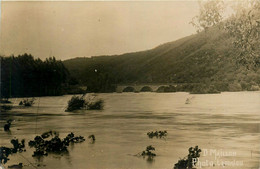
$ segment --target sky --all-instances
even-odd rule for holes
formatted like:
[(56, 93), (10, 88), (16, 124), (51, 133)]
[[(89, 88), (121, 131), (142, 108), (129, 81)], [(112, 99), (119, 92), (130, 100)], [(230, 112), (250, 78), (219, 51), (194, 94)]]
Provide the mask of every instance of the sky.
[(94, 2), (79, 1), (75, 2), (69, 1), (9, 1), (2, 1), (1, 8), (1, 19), (0, 54), (5, 56), (29, 53), (36, 57), (43, 59), (47, 57), (54, 56), (58, 59), (64, 60), (77, 57), (85, 57), (120, 54), (145, 50), (150, 49), (167, 42), (173, 41), (197, 32), (189, 23), (194, 16), (199, 13), (198, 1), (166, 1), (162, 2), (156, 1), (122, 1), (109, 2), (105, 1)]

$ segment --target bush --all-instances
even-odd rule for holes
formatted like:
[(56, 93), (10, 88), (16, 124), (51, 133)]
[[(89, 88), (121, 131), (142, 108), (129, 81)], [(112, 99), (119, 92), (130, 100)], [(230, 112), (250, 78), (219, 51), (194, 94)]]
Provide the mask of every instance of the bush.
[(104, 106), (104, 101), (101, 99), (98, 100), (93, 102), (91, 102), (87, 103), (87, 109), (90, 110), (102, 110)]
[[(67, 147), (72, 143), (80, 143), (85, 141), (84, 137), (80, 136), (74, 136), (74, 133), (71, 133), (67, 135), (64, 139), (62, 139), (59, 137), (57, 132), (53, 131), (49, 131), (44, 133), (40, 136), (36, 136), (33, 141), (32, 139), (29, 143), (29, 146), (32, 147), (36, 148), (35, 149), (33, 156), (41, 156), (48, 155), (48, 153), (60, 153), (65, 152), (67, 151)], [(49, 140), (46, 139), (52, 136)]]
[(4, 126), (4, 131), (10, 131), (11, 124), (13, 120), (9, 119), (8, 121), (7, 119), (7, 122)]
[(141, 155), (144, 157), (147, 156), (151, 158), (152, 156), (152, 158), (156, 156), (156, 154), (151, 151), (155, 151), (155, 148), (154, 147), (150, 145), (151, 146), (147, 146), (145, 151), (143, 151)]
[(72, 96), (72, 97), (68, 102), (68, 106), (66, 110), (67, 111), (72, 111), (84, 108), (86, 107), (86, 103), (84, 97), (83, 99), (84, 95), (81, 96)]
[(29, 107), (33, 105), (34, 103), (35, 98), (34, 100), (34, 98), (30, 99), (26, 98), (28, 99), (23, 99), (25, 100), (20, 101), (19, 105), (22, 106), (23, 105), (27, 107)]
[(0, 164), (1, 164), (4, 163), (2, 164), (8, 163), (6, 162), (10, 159), (9, 158), (8, 159), (9, 155), (19, 152), (27, 151), (25, 149), (25, 140), (23, 140), (22, 139), (21, 144), (18, 139), (13, 139), (12, 138), (11, 143), (13, 146), (13, 148), (4, 147), (0, 147)]
[(4, 112), (12, 109), (12, 106), (10, 105), (1, 105), (0, 108), (0, 112)]
[(152, 132), (148, 132), (147, 135), (149, 138), (153, 138), (154, 137), (159, 138), (163, 138), (167, 136), (167, 131), (154, 131), (156, 132), (150, 131)]
[(196, 164), (198, 160), (197, 160), (193, 162), (194, 157), (195, 158), (198, 159), (200, 156), (201, 149), (197, 148), (199, 147), (197, 146), (194, 147), (196, 148), (190, 147), (188, 151), (189, 151), (189, 154), (185, 157), (184, 158), (179, 160), (178, 163), (175, 164), (174, 169), (192, 169)]
[(68, 106), (66, 110), (67, 111), (72, 111), (86, 108), (88, 110), (102, 110), (104, 106), (104, 101), (101, 99), (96, 100), (96, 101), (93, 99), (89, 100), (91, 101), (86, 101), (84, 97), (86, 95), (81, 95), (83, 96), (72, 96), (72, 97), (68, 102)]

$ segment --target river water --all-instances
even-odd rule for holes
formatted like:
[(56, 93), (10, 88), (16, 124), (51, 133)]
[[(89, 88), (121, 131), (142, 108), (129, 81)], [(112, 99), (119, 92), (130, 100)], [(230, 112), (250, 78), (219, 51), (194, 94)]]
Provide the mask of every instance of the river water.
[[(260, 92), (230, 92), (218, 94), (200, 95), (194, 95), (179, 92), (181, 93), (125, 93), (97, 94), (97, 97), (104, 99), (105, 103), (104, 110), (100, 111), (92, 110), (82, 110), (74, 112), (65, 112), (66, 105), (71, 96), (47, 97), (36, 98), (35, 104), (31, 107), (24, 108), (18, 106), (20, 99), (12, 99), (15, 107), (10, 112), (0, 114), (0, 126), (4, 125), (6, 120), (11, 118), (15, 120), (11, 128), (11, 132), (5, 132), (2, 126), (0, 130), (0, 146), (11, 146), (10, 139), (15, 137), (19, 139), (25, 139), (26, 143), (37, 135), (49, 130), (54, 130), (59, 132), (61, 137), (65, 137), (68, 133), (73, 132), (77, 135), (81, 135), (86, 138), (91, 134), (96, 135), (96, 141), (93, 145), (88, 139), (82, 143), (72, 145), (68, 148), (69, 152), (61, 155), (55, 154), (51, 154), (42, 158), (36, 158), (32, 157), (33, 149), (26, 146), (27, 151), (10, 156), (10, 160), (5, 166), (22, 162), (25, 169), (35, 168), (58, 169), (146, 169), (172, 169), (175, 163), (181, 158), (187, 155), (189, 147), (193, 147), (197, 145), (203, 150), (200, 159), (200, 165), (196, 168), (224, 168), (220, 164), (225, 163), (225, 168), (244, 169), (259, 169), (260, 165)], [(135, 155), (143, 151), (149, 145), (155, 146), (157, 156), (151, 161)], [(148, 138), (145, 133), (156, 130), (167, 130), (168, 136), (164, 139)], [(190, 98), (190, 104), (185, 104), (186, 98)], [(214, 167), (210, 166), (214, 163)]]

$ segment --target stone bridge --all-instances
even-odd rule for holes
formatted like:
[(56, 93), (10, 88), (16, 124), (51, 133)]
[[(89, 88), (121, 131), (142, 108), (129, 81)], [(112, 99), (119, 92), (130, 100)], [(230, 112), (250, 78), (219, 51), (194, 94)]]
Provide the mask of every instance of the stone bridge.
[(165, 87), (171, 85), (175, 87), (177, 87), (178, 84), (125, 84), (123, 85), (117, 85), (116, 92), (120, 92), (118, 93), (125, 92), (155, 92), (161, 87)]

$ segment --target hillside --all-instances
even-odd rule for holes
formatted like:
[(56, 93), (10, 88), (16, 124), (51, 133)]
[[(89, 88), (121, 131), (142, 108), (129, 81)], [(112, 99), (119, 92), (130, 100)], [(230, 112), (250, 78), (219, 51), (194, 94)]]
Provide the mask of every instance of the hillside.
[(150, 50), (132, 53), (127, 53), (122, 55), (104, 56), (99, 56), (88, 58), (77, 58), (64, 61), (64, 64), (72, 75), (74, 77), (78, 80), (80, 84), (88, 86), (96, 92), (100, 91), (104, 92), (113, 90), (112, 87), (113, 84), (146, 83), (198, 83), (217, 86), (218, 90), (223, 91), (250, 90), (260, 83), (260, 78), (259, 71), (250, 71), (241, 66), (236, 63), (236, 58), (237, 54), (231, 42), (231, 38), (226, 33), (222, 32), (217, 28), (211, 28), (209, 31), (189, 36), (176, 41), (167, 43)]

